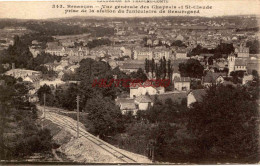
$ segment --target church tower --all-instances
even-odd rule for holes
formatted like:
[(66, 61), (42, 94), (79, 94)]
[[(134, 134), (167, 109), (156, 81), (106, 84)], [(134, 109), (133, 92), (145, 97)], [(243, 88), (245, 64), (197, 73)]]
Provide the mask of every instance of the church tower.
[(231, 72), (234, 71), (235, 67), (235, 55), (234, 54), (230, 54), (228, 57), (228, 67), (229, 71), (228, 74), (229, 76)]

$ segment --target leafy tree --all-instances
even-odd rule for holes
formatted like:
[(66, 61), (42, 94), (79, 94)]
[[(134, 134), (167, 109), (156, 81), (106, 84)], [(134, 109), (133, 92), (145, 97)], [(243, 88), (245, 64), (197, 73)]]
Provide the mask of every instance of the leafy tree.
[(172, 80), (172, 76), (173, 70), (171, 63), (171, 62), (170, 58), (167, 62), (167, 71), (168, 77), (171, 81)]
[(94, 40), (88, 43), (87, 46), (88, 47), (91, 49), (95, 47), (101, 46), (104, 45), (110, 45), (113, 43), (108, 39), (94, 39)]
[(155, 160), (160, 161), (171, 161), (174, 153), (172, 151), (173, 148), (168, 148), (174, 146), (173, 138), (176, 137), (175, 134), (177, 130), (177, 128), (172, 126), (168, 123), (160, 123), (159, 125), (152, 128), (150, 133), (149, 140), (154, 147), (154, 153)]
[(255, 80), (258, 81), (259, 80), (259, 76), (257, 71), (256, 70), (252, 70), (252, 74)]
[(173, 41), (172, 46), (183, 47), (187, 47), (182, 41), (178, 40), (174, 41), (174, 43)]
[(122, 121), (122, 115), (120, 110), (111, 100), (104, 98), (100, 96), (96, 96), (95, 98), (92, 98), (86, 101), (85, 112), (86, 112), (90, 115), (88, 117), (91, 122), (92, 122), (94, 126), (94, 130), (93, 133), (99, 135), (101, 138), (105, 136), (112, 135), (118, 132), (122, 132), (124, 128), (124, 125)]
[(214, 49), (210, 50), (206, 48), (204, 48), (200, 45), (198, 45), (193, 49), (192, 50), (192, 51), (188, 53), (188, 56), (194, 56), (202, 54), (214, 54), (213, 58), (215, 58), (213, 59), (223, 58), (224, 53), (225, 54), (227, 55), (235, 51), (234, 50), (233, 44), (221, 43)]
[(149, 73), (150, 69), (150, 66), (149, 61), (146, 57), (145, 62), (145, 69), (146, 73)]
[(203, 76), (204, 67), (202, 66), (198, 60), (193, 59), (189, 59), (186, 63), (180, 63), (179, 66), (179, 70), (181, 74), (181, 76), (197, 78), (199, 78)]
[(223, 43), (221, 43), (213, 50), (215, 55), (216, 54), (218, 53), (222, 55), (223, 54), (227, 54), (227, 55), (232, 53), (233, 51), (234, 53), (234, 49), (233, 44)]
[(209, 53), (209, 50), (205, 48), (204, 49), (201, 45), (197, 45), (193, 50), (192, 48), (192, 51), (188, 53), (188, 56), (194, 56), (199, 55), (203, 53)]
[(0, 78), (0, 80), (4, 80), (5, 84), (6, 84), (10, 87), (11, 87), (16, 84), (17, 81), (14, 77), (6, 75), (1, 75)]
[(165, 80), (165, 78), (167, 74), (167, 63), (165, 57), (163, 57), (162, 60), (162, 69), (163, 77)]
[(62, 78), (62, 81), (78, 81), (79, 79), (76, 73), (71, 73), (67, 72), (66, 74), (65, 72)]
[(15, 63), (15, 66), (19, 68), (26, 68), (29, 60), (30, 61), (33, 58), (31, 53), (30, 53), (28, 45), (24, 44), (20, 39), (19, 36), (15, 36), (14, 39), (14, 45), (10, 45), (7, 50), (7, 54), (4, 54), (7, 56), (2, 57), (2, 60), (3, 62), (11, 64), (11, 63)]
[[(2, 74), (6, 72), (7, 70), (2, 66), (4, 65), (0, 65), (0, 74)], [(1, 59), (0, 61), (1, 63)]]
[(45, 93), (45, 97), (46, 105), (52, 106), (55, 105), (55, 97), (52, 92), (51, 87), (45, 84), (39, 88), (37, 92), (38, 97), (41, 105), (45, 104), (44, 103), (44, 95)]
[(155, 61), (152, 57), (151, 67), (151, 71), (153, 75), (156, 69)]
[(140, 68), (136, 71), (138, 72), (132, 72), (130, 75), (131, 78), (134, 79), (145, 81), (147, 80), (147, 77), (143, 70)]
[(236, 88), (232, 86), (226, 86), (220, 85), (218, 86), (212, 86), (208, 91), (202, 102), (194, 103), (193, 107), (189, 111), (189, 121), (188, 128), (193, 133), (197, 140), (197, 144), (200, 150), (198, 154), (201, 159), (218, 159), (218, 162), (252, 162), (259, 161), (258, 146), (258, 139), (257, 120), (259, 120), (259, 115), (256, 101), (246, 91), (245, 87), (240, 87)]
[(208, 59), (208, 63), (209, 65), (213, 65), (213, 57), (209, 57)]
[(77, 74), (79, 79), (81, 80), (85, 80), (90, 79), (94, 77), (98, 77), (102, 78), (102, 77), (106, 72), (111, 70), (111, 67), (106, 63), (102, 61), (96, 61), (92, 59), (88, 58), (87, 59), (83, 59), (80, 63), (80, 66), (76, 71)]
[(58, 89), (56, 93), (56, 97), (57, 101), (61, 107), (66, 108), (64, 109), (72, 110), (76, 109), (76, 96), (79, 95), (80, 95), (79, 89), (77, 84), (70, 84), (68, 88), (65, 90), (64, 90), (60, 88)]
[[(35, 105), (31, 104), (26, 100), (26, 96), (28, 92), (27, 86), (25, 84), (18, 82), (12, 80), (8, 77), (3, 76), (1, 79), (8, 83), (0, 86), (0, 125), (0, 160), (9, 160), (22, 158), (25, 156), (29, 156), (35, 153), (39, 153), (50, 152), (52, 143), (51, 138), (50, 131), (46, 129), (41, 130), (37, 127), (36, 122), (37, 117)], [(15, 128), (11, 127), (15, 125)]]
[(13, 100), (13, 103), (14, 107), (19, 109), (20, 108), (25, 106), (28, 105), (28, 100), (27, 95), (29, 91), (28, 86), (27, 88), (24, 84), (20, 83), (18, 83), (14, 85), (14, 93), (15, 91), (13, 98), (12, 96)]
[(259, 41), (257, 40), (253, 40), (255, 41), (248, 41), (246, 44), (247, 47), (249, 47), (249, 53), (252, 54), (259, 54)]
[(243, 78), (245, 73), (245, 71), (237, 70), (239, 71), (232, 71), (230, 74), (231, 76), (236, 77)]
[(160, 67), (159, 69), (157, 62), (155, 65), (155, 71), (156, 79), (160, 79), (161, 75), (161, 72)]
[(234, 84), (241, 83), (242, 83), (242, 78), (244, 77), (245, 71), (240, 71), (242, 70), (238, 71), (232, 71), (230, 74), (231, 77), (232, 75), (232, 82), (236, 83)]
[(202, 86), (201, 81), (197, 81), (192, 79), (191, 82), (191, 89), (203, 89), (203, 84)]

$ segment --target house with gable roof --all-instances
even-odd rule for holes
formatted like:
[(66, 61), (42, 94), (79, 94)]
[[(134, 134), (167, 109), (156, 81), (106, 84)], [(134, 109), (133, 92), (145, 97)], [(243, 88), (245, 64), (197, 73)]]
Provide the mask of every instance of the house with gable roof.
[(133, 115), (136, 115), (137, 111), (138, 110), (136, 105), (134, 99), (124, 98), (117, 98), (116, 101), (116, 103), (119, 107), (122, 113), (123, 114), (127, 114), (128, 112), (132, 112)]
[(151, 107), (153, 106), (153, 102), (151, 98), (149, 96), (145, 95), (141, 95), (135, 98), (135, 103), (137, 106), (138, 110), (147, 110)]
[(204, 89), (195, 89), (197, 90), (193, 90), (188, 93), (187, 98), (187, 107), (190, 108), (191, 108), (193, 103), (198, 102), (202, 102), (203, 98), (206, 94), (206, 90)]
[(222, 73), (217, 73), (211, 72), (207, 72), (206, 76), (204, 77), (203, 77), (202, 81), (202, 85), (206, 87), (208, 87), (216, 84), (220, 84), (224, 83), (224, 76), (223, 78), (224, 74)]

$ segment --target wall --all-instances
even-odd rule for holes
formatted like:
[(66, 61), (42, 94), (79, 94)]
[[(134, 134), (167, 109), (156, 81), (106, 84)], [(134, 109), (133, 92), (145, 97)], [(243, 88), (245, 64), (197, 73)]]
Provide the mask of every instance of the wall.
[(190, 108), (190, 105), (195, 102), (196, 102), (196, 100), (193, 94), (191, 93), (189, 93), (187, 97), (187, 107)]

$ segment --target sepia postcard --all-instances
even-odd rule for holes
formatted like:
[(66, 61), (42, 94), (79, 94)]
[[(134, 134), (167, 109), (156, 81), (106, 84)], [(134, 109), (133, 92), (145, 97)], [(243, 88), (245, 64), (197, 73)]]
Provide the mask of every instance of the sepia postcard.
[(259, 117), (260, 69), (259, 25), (260, 17), (260, 0), (108, 0), (20, 1), (0, 1), (0, 165), (69, 165), (102, 164), (166, 165), (217, 164), (260, 164), (260, 121)]

